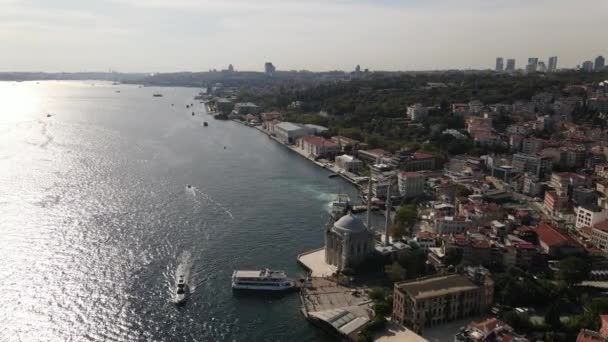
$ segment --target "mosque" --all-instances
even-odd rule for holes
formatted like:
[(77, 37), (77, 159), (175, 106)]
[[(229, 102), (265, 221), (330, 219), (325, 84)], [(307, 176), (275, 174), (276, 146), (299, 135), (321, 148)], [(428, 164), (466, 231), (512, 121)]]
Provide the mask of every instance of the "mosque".
[(357, 265), (375, 251), (375, 237), (374, 232), (365, 225), (360, 219), (356, 217), (349, 211), (346, 215), (334, 222), (333, 225), (329, 225), (325, 232), (325, 262), (336, 267), (340, 271), (347, 267), (351, 267)]

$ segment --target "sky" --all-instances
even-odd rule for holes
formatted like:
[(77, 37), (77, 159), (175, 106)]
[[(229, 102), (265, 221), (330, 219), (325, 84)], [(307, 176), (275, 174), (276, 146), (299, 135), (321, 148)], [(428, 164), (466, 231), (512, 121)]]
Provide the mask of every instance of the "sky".
[(262, 71), (264, 62), (271, 61), (280, 70), (353, 70), (356, 65), (373, 70), (485, 69), (493, 67), (497, 56), (516, 58), (518, 67), (523, 67), (528, 57), (535, 56), (545, 61), (551, 56), (558, 55), (558, 67), (573, 67), (599, 55), (608, 55), (606, 35), (606, 20), (608, 16), (608, 0), (10, 0), (0, 0), (0, 71), (93, 71), (150, 72), (205, 71), (213, 68), (224, 69), (231, 63), (238, 70)]

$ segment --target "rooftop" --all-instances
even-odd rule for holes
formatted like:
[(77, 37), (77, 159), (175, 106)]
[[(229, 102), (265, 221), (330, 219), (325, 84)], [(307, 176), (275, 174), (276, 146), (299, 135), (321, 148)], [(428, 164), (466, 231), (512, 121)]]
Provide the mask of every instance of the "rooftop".
[(278, 124), (277, 124), (275, 128), (279, 128), (284, 130), (287, 131), (294, 131), (302, 129), (302, 127), (296, 124), (289, 122), (282, 122)]
[(606, 232), (608, 232), (608, 219), (603, 221), (602, 221), (595, 224), (593, 228)]
[(549, 246), (557, 246), (568, 243), (577, 244), (570, 236), (565, 233), (561, 232), (547, 223), (542, 223), (537, 227), (536, 231), (540, 240)]
[(332, 141), (319, 136), (304, 136), (302, 139), (309, 144), (317, 146), (332, 147), (337, 147), (338, 145)]
[(435, 297), (455, 293), (477, 289), (479, 287), (466, 277), (458, 274), (445, 276), (433, 277), (412, 281), (397, 283), (394, 286), (401, 291), (417, 299), (422, 299)]

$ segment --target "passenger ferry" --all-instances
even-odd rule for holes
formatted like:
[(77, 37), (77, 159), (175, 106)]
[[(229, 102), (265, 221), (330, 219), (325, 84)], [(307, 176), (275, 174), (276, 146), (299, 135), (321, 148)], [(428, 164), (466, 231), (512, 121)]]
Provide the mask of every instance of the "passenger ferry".
[(240, 270), (234, 271), (232, 277), (232, 290), (247, 290), (270, 291), (284, 291), (294, 289), (296, 285), (296, 282), (288, 277), (284, 271), (278, 271), (267, 269), (257, 270), (259, 271)]

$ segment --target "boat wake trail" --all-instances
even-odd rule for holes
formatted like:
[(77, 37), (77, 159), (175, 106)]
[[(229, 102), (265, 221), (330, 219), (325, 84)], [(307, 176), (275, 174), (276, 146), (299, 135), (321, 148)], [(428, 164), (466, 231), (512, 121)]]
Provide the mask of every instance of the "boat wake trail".
[(204, 192), (201, 190), (194, 187), (192, 187), (192, 188), (196, 195), (200, 194), (201, 197), (205, 199), (208, 203), (210, 203), (219, 209), (223, 211), (232, 219), (234, 219), (234, 217), (230, 210), (226, 206), (219, 202), (215, 200), (209, 195)]

